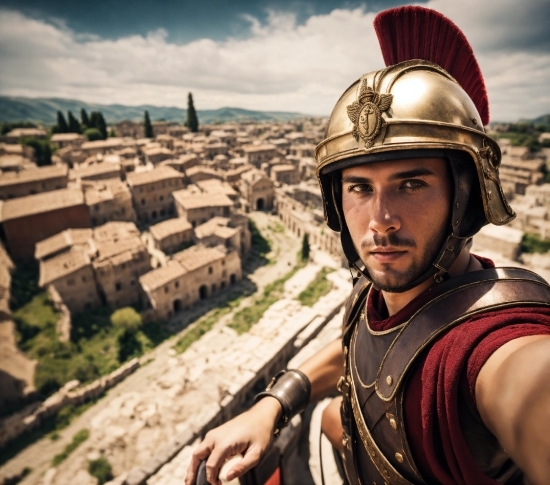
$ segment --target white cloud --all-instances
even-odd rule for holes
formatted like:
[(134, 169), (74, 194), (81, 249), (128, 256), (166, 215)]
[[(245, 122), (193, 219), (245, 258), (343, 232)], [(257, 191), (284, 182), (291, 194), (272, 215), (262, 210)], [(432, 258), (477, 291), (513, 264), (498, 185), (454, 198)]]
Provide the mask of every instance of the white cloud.
[[(192, 91), (198, 109), (237, 106), (252, 109), (296, 111), (315, 114), (329, 114), (342, 91), (365, 72), (384, 67), (372, 23), (374, 14), (358, 9), (353, 10), (337, 9), (326, 15), (311, 16), (304, 25), (297, 25), (295, 15), (285, 13), (269, 12), (267, 25), (250, 18), (251, 37), (243, 40), (232, 39), (222, 42), (202, 39), (183, 45), (169, 43), (166, 31), (160, 30), (144, 36), (130, 36), (115, 40), (106, 40), (70, 31), (62, 24), (54, 25), (27, 17), (15, 11), (0, 10), (0, 93), (7, 95), (62, 97), (104, 103), (169, 105), (184, 107), (188, 91)], [(525, 15), (540, 13), (540, 0), (532, 0), (522, 13), (517, 13), (512, 0), (503, 0), (498, 3), (465, 0), (459, 3), (450, 0), (431, 0), (429, 4), (454, 20), (472, 41), (488, 86), (493, 120), (536, 116), (550, 111), (550, 102), (547, 92), (550, 79), (550, 53), (511, 47), (529, 44), (529, 33), (524, 25), (513, 32), (507, 26), (517, 18), (525, 22)]]

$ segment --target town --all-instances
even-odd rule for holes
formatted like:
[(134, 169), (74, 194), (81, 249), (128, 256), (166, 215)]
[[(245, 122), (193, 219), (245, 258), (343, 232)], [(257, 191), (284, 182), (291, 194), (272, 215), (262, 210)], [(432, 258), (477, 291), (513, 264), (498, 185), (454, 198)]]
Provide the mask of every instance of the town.
[[(209, 429), (240, 411), (273, 373), (338, 334), (340, 310), (351, 287), (338, 235), (325, 226), (313, 152), (326, 127), (326, 118), (306, 117), (287, 122), (234, 122), (207, 124), (151, 121), (146, 113), (143, 121), (124, 121), (104, 127), (109, 137), (35, 127), (17, 127), (0, 136), (0, 303), (0, 453), (5, 453), (0, 462), (0, 483), (95, 484), (85, 463), (108, 463), (110, 483), (172, 484), (189, 458), (190, 446)], [(509, 226), (483, 228), (473, 241), (473, 251), (491, 258), (499, 265), (525, 266), (550, 280), (550, 133), (538, 133), (536, 146), (522, 146), (506, 133), (514, 129), (503, 124), (490, 127), (502, 150), (501, 181), (517, 217)], [(64, 427), (89, 405), (103, 402), (106, 391), (123, 382), (131, 387), (97, 414), (93, 427), (99, 433), (95, 445), (77, 460), (64, 460), (89, 435), (63, 437), (76, 445), (42, 474), (30, 463), (22, 467), (17, 452), (25, 453), (25, 438), (34, 435), (52, 447), (62, 432), (49, 426), (67, 409), (75, 411)], [(149, 391), (153, 394), (166, 390), (164, 416), (158, 404), (147, 404), (135, 389), (153, 381), (153, 369), (159, 375)], [(249, 318), (244, 328), (220, 325), (246, 309), (257, 308), (258, 316)], [(44, 163), (28, 139), (46, 142), (53, 149), (48, 163)], [(326, 285), (309, 304), (298, 304), (306, 289), (315, 290), (320, 282)], [(258, 363), (242, 363), (244, 348), (257, 348)], [(147, 430), (148, 435), (122, 445), (125, 435)], [(168, 447), (159, 455), (154, 452), (162, 442)], [(139, 382), (128, 377), (144, 370)], [(265, 271), (260, 282), (251, 275)], [(230, 367), (245, 369), (238, 377)], [(134, 409), (122, 412), (134, 399)], [(154, 464), (143, 464), (155, 454)]]

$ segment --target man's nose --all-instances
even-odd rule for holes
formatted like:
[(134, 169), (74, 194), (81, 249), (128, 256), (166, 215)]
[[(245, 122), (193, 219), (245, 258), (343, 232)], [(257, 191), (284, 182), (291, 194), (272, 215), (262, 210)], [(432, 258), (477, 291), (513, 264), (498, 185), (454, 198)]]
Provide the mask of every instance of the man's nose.
[(383, 234), (389, 232), (394, 232), (400, 229), (400, 218), (395, 207), (390, 197), (383, 192), (379, 192), (374, 196), (373, 201), (371, 220), (370, 219), (369, 227), (372, 231)]

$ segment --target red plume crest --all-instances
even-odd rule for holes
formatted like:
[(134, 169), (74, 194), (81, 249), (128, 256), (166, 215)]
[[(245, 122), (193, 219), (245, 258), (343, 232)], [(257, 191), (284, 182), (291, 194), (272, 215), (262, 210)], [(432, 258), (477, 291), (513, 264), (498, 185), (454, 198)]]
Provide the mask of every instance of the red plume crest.
[(442, 67), (454, 77), (471, 98), (480, 114), (483, 125), (489, 124), (489, 113), (488, 98), (482, 74), (470, 44), (461, 30), (450, 20), (438, 12), (420, 6), (405, 6), (383, 11), (374, 18), (374, 25), (380, 44), (384, 60), (387, 66), (414, 59), (420, 59), (432, 62)]

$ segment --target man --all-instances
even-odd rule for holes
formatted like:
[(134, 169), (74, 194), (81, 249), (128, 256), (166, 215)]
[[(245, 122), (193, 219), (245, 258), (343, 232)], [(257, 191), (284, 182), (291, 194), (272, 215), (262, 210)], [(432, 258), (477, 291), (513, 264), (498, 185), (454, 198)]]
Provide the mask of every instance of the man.
[[(347, 481), (352, 484), (396, 484), (449, 483), (477, 484), (550, 483), (550, 288), (538, 275), (517, 269), (495, 269), (491, 261), (470, 255), (468, 241), (486, 223), (505, 224), (515, 216), (504, 197), (498, 177), (499, 146), (486, 135), (483, 127), (488, 121), (488, 105), (483, 81), (471, 49), (459, 29), (438, 13), (417, 6), (385, 11), (374, 21), (388, 68), (366, 74), (343, 94), (333, 111), (324, 141), (315, 149), (328, 226), (341, 233), (342, 246), (351, 266), (359, 275), (347, 304), (342, 341), (334, 342), (299, 368), (277, 376), (252, 409), (208, 434), (194, 453), (185, 483), (193, 484), (200, 461), (206, 460), (207, 480), (217, 484), (219, 469), (226, 459), (242, 452), (243, 458), (227, 473), (230, 480), (254, 466), (272, 443), (272, 435), (310, 402), (331, 394), (336, 386), (343, 394), (325, 412), (322, 423), (328, 437), (343, 454)], [(335, 411), (341, 405), (341, 422)]]

